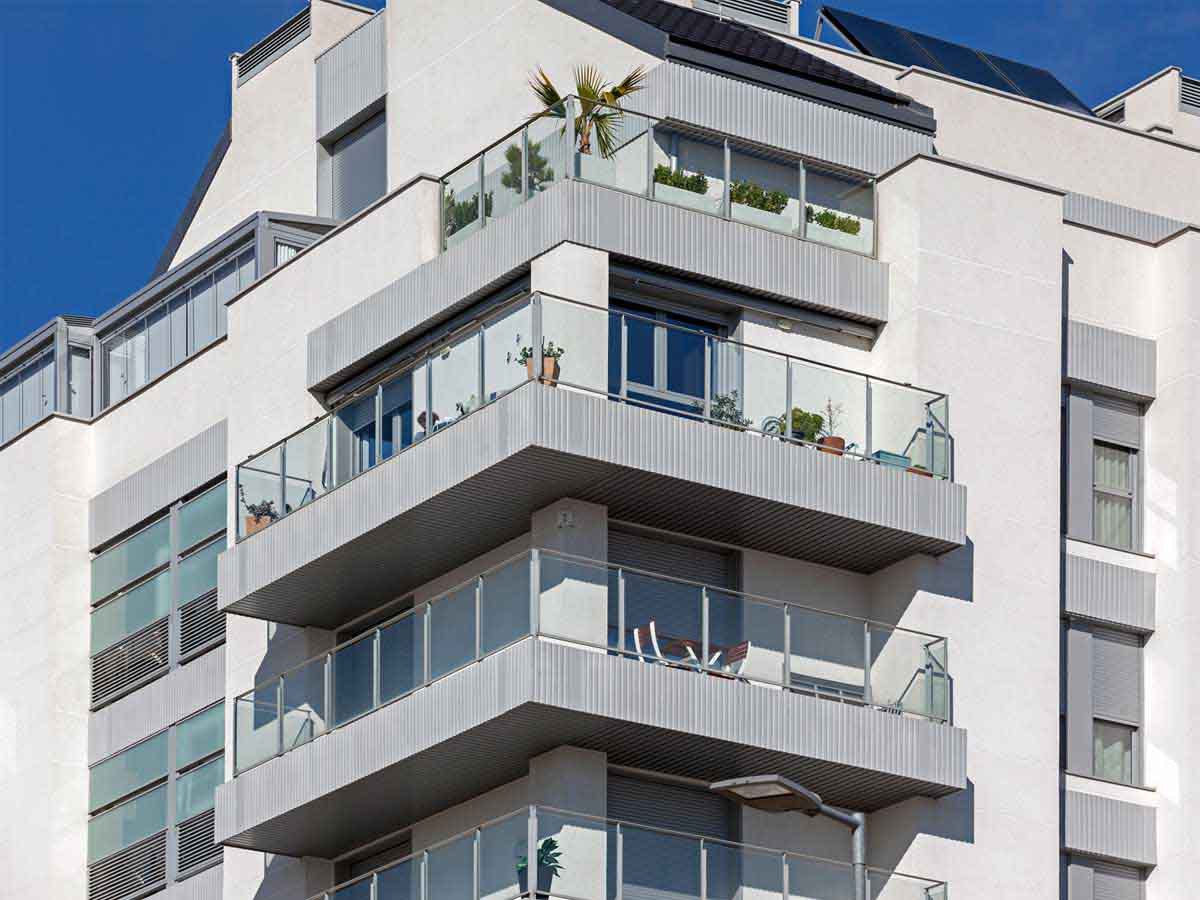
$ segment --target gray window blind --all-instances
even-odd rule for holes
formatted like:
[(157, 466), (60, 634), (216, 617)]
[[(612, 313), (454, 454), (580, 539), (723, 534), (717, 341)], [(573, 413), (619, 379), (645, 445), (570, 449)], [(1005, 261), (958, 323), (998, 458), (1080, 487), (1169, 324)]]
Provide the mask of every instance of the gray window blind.
[(1093, 632), (1093, 709), (1096, 716), (1131, 723), (1141, 723), (1142, 701), (1141, 677), (1142, 655), (1141, 641), (1139, 636), (1096, 628)]
[(732, 841), (737, 839), (736, 810), (730, 801), (706, 790), (619, 775), (609, 774), (607, 785), (607, 817), (654, 828), (667, 829)]
[(1135, 403), (1104, 396), (1093, 396), (1093, 432), (1096, 438), (1135, 448), (1140, 447), (1141, 425), (1141, 408)]
[(357, 213), (386, 192), (386, 138), (385, 115), (381, 112), (336, 142), (331, 151), (332, 206), (334, 218), (345, 219)]
[(694, 547), (610, 529), (608, 539), (608, 558), (610, 563), (638, 568), (725, 588), (737, 589), (737, 561), (734, 553)]
[(1093, 900), (1139, 900), (1143, 897), (1141, 873), (1137, 868), (1096, 861), (1092, 863), (1093, 869)]

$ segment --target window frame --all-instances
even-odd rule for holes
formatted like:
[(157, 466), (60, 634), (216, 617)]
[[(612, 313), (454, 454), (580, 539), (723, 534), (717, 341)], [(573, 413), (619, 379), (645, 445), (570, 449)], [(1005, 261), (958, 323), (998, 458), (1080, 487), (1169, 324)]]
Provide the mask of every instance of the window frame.
[[(1141, 723), (1130, 722), (1108, 715), (1097, 715), (1093, 712), (1092, 725), (1093, 763), (1091, 773), (1091, 777), (1107, 782), (1137, 787), (1141, 787)], [(1110, 777), (1097, 771), (1097, 762), (1094, 748), (1097, 738), (1097, 727), (1102, 724), (1129, 730), (1130, 752), (1130, 779), (1126, 781), (1122, 779)]]
[[(1097, 544), (1115, 549), (1136, 552), (1140, 546), (1140, 518), (1139, 514), (1140, 492), (1140, 469), (1139, 458), (1140, 448), (1124, 444), (1110, 439), (1093, 436), (1091, 449), (1093, 461), (1091, 500), (1093, 523), (1093, 540)], [(1095, 524), (1097, 512), (1098, 495), (1102, 495), (1128, 501), (1130, 509), (1129, 523), (1130, 537), (1129, 547), (1103, 541), (1096, 532)], [(1097, 447), (1127, 453), (1130, 488), (1126, 491), (1100, 484), (1097, 476), (1095, 462)]]

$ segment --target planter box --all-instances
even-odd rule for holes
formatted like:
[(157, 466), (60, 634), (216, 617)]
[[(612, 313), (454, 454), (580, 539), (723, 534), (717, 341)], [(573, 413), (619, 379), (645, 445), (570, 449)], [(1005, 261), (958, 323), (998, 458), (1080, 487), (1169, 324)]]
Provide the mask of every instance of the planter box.
[(794, 222), (785, 209), (782, 213), (775, 213), (742, 204), (734, 203), (731, 206), (731, 215), (733, 220), (787, 234), (793, 233), (795, 229)]
[(718, 198), (713, 198), (705, 194), (700, 194), (687, 190), (660, 183), (654, 183), (654, 195), (655, 199), (676, 205), (716, 215), (720, 215), (722, 201)]
[[(543, 373), (542, 377), (543, 381), (548, 382), (553, 386), (559, 377), (560, 371), (560, 367), (558, 359), (554, 357), (546, 356), (543, 359)], [(528, 378), (531, 380), (535, 378), (534, 365), (533, 359), (527, 359), (526, 363)]]
[(898, 468), (907, 469), (912, 466), (912, 460), (907, 456), (880, 450), (873, 453), (872, 457), (882, 465)]
[(814, 222), (806, 222), (804, 236), (809, 240), (822, 243), (830, 246), (862, 253), (871, 253), (873, 248), (873, 226), (869, 221), (862, 220), (860, 232), (856, 234), (851, 234), (835, 229), (825, 227)]

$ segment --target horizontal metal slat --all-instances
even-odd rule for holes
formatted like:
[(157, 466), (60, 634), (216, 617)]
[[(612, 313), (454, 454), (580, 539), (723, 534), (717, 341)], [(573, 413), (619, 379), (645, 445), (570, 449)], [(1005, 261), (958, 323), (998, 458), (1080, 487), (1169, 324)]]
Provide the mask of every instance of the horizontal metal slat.
[(217, 641), (225, 636), (225, 614), (218, 609), (217, 593), (215, 589), (183, 606), (180, 611), (180, 654), (185, 657), (200, 648)]
[(168, 663), (169, 620), (164, 618), (139, 632), (127, 640), (104, 651), (92, 658), (92, 682), (91, 699), (93, 704), (99, 703), (135, 683), (158, 671), (166, 671)]
[(90, 866), (88, 873), (88, 900), (118, 900), (164, 881), (166, 877), (166, 830), (155, 835), (118, 853), (112, 855)]
[(180, 873), (185, 873), (201, 865), (221, 857), (223, 847), (214, 842), (214, 810), (210, 809), (178, 825), (178, 867)]
[(1200, 80), (1185, 77), (1181, 77), (1181, 102), (1188, 105), (1193, 106), (1200, 107)]

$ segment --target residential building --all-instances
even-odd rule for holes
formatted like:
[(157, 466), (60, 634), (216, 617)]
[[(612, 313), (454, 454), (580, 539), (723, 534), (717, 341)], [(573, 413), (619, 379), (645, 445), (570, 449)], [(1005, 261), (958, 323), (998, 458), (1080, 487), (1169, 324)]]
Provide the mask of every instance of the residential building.
[[(1191, 299), (1200, 287), (1200, 85), (1171, 66), (1092, 110), (1047, 70), (826, 7), (815, 38), (798, 37), (796, 3), (771, 0), (411, 0), (376, 12), (336, 0), (316, 0), (230, 62), (231, 115), (150, 281), (100, 317), (63, 314), (0, 356), (0, 583), (4, 583), (4, 897), (203, 900), (506, 900), (520, 895), (581, 900), (1184, 898), (1197, 860), (1195, 770), (1191, 513), (1200, 509), (1185, 438), (1200, 385)], [(643, 73), (616, 106), (576, 97), (574, 69), (591, 64), (610, 82)], [(529, 87), (541, 70), (560, 93), (543, 107)]]

